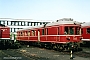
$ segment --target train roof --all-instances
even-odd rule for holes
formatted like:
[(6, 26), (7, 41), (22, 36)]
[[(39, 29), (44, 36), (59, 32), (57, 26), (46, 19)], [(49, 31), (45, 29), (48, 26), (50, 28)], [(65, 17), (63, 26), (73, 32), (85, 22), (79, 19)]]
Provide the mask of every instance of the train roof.
[(60, 19), (55, 22), (49, 23), (45, 25), (48, 26), (58, 25), (71, 24), (77, 24), (75, 25), (79, 24), (80, 26), (80, 22), (76, 21), (72, 21), (74, 20), (70, 18), (62, 18), (64, 19)]
[(72, 20), (74, 19), (69, 19), (63, 18), (65, 19), (60, 19), (56, 21), (58, 22), (54, 22), (41, 25), (37, 26), (33, 26), (22, 29), (18, 30), (19, 31), (24, 30), (37, 28), (41, 28), (47, 26), (52, 26), (64, 24), (77, 24), (75, 25), (79, 24), (80, 26), (80, 22), (74, 21)]
[(90, 22), (85, 22), (80, 25), (82, 26), (90, 26)]
[(59, 21), (57, 22), (49, 23), (45, 26), (49, 26), (58, 25), (69, 24), (79, 24), (79, 22), (73, 21)]

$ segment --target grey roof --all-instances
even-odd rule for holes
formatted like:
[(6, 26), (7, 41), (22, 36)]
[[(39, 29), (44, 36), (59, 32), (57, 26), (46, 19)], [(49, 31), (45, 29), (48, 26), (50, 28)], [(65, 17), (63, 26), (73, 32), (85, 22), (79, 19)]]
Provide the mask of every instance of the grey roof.
[(44, 24), (37, 26), (29, 26), (22, 29), (17, 30), (19, 31), (28, 29), (32, 29), (44, 27)]
[(90, 26), (90, 22), (85, 22), (81, 24), (82, 28), (84, 26)]

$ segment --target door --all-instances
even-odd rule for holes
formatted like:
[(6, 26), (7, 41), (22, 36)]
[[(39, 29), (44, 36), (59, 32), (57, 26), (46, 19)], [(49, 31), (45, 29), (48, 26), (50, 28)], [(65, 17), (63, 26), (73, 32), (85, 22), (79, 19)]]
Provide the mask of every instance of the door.
[(40, 31), (38, 29), (38, 42), (40, 42)]

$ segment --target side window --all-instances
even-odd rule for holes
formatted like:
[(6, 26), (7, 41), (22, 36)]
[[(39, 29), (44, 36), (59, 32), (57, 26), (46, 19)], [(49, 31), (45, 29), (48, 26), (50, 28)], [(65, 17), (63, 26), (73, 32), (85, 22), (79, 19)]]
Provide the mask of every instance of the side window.
[(75, 29), (76, 33), (75, 31), (76, 35), (80, 34), (80, 32), (81, 32), (79, 27), (76, 27)]
[(87, 33), (90, 34), (90, 28), (87, 28)]
[(65, 29), (64, 34), (68, 34), (69, 30), (68, 32), (68, 27), (65, 27)]
[(73, 27), (65, 27), (64, 35), (65, 33), (65, 35), (68, 34), (73, 35), (74, 34), (74, 30)]
[(28, 31), (28, 36), (30, 36), (30, 31)]
[(81, 29), (79, 28), (78, 27), (77, 32), (78, 35), (81, 34)]
[(20, 35), (21, 37), (22, 35), (22, 31)]
[(35, 32), (36, 31), (32, 30), (32, 36), (35, 36)]
[(23, 36), (25, 36), (25, 31), (23, 31)]
[(42, 35), (44, 35), (44, 29), (42, 29)]
[(20, 33), (19, 31), (19, 35), (20, 37)]
[(70, 34), (73, 35), (74, 33), (73, 27), (70, 27)]
[(25, 36), (27, 36), (27, 32), (25, 32)]

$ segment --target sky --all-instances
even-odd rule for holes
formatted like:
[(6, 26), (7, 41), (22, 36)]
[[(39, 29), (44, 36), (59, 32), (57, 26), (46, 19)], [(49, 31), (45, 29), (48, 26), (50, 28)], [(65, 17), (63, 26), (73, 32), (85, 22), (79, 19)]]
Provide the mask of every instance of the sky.
[(0, 0), (0, 18), (7, 18), (22, 19), (32, 19), (38, 21), (38, 20), (47, 21), (55, 21), (59, 19), (66, 18), (71, 18), (75, 20), (75, 21), (86, 22), (90, 22), (90, 0)]

